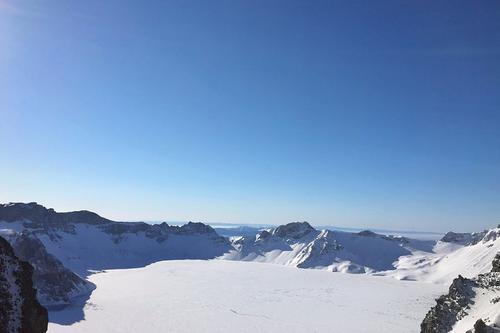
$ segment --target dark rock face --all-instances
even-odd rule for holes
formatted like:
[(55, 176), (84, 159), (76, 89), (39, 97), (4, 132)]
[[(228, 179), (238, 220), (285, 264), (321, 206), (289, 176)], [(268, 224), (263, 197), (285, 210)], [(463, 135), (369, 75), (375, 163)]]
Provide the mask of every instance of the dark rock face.
[(95, 285), (83, 279), (68, 269), (55, 257), (47, 252), (42, 242), (33, 234), (27, 231), (26, 231), (6, 237), (13, 248), (15, 253), (21, 260), (29, 262), (34, 268), (33, 281), (34, 285), (37, 290), (37, 296), (39, 301), (44, 305), (56, 305), (69, 304), (72, 297), (87, 293), (95, 289)]
[(308, 222), (293, 222), (285, 225), (281, 225), (274, 229), (273, 234), (278, 237), (285, 238), (289, 238), (298, 239), (315, 230)]
[(483, 237), (487, 234), (487, 230), (482, 232), (474, 233), (461, 233), (449, 232), (444, 235), (441, 239), (442, 242), (455, 243), (463, 245), (472, 245), (476, 244), (483, 239)]
[(41, 228), (45, 225), (51, 225), (55, 226), (59, 225), (63, 225), (69, 222), (78, 223), (83, 223), (95, 225), (105, 223), (110, 221), (95, 213), (83, 210), (82, 211), (66, 212), (57, 212), (50, 208), (48, 209), (43, 206), (38, 204), (35, 201), (30, 203), (12, 203), (0, 205), (0, 219), (9, 222), (11, 222), (25, 219), (35, 221)]
[(494, 259), (492, 263), (492, 272), (500, 272), (500, 253), (497, 253), (497, 254)]
[(473, 233), (459, 233), (449, 232), (440, 240), (443, 242), (456, 243), (462, 245), (474, 245), (480, 242), (484, 242), (493, 241), (500, 237), (500, 230), (496, 229), (491, 230), (486, 230), (481, 232)]
[(477, 286), (476, 281), (459, 276), (454, 279), (449, 289), (449, 294), (441, 296), (436, 300), (437, 304), (426, 315), (421, 325), (421, 333), (442, 333), (449, 332), (456, 321), (462, 318), (466, 315), (465, 309), (470, 305), (475, 294), (473, 287)]
[(0, 237), (0, 332), (11, 333), (42, 333), (47, 331), (48, 321), (48, 317), (47, 310), (38, 303), (36, 296), (36, 292), (33, 288), (32, 279), (33, 270), (30, 264), (20, 260), (16, 257), (12, 248), (8, 242)]
[(51, 208), (47, 208), (34, 202), (30, 203), (18, 203), (0, 204), (0, 221), (11, 222), (23, 222), (23, 227), (30, 230), (35, 234), (46, 234), (53, 240), (57, 240), (61, 238), (60, 231), (71, 234), (75, 234), (77, 225), (82, 224), (92, 225), (111, 235), (115, 243), (119, 243), (126, 234), (136, 234), (142, 232), (149, 238), (154, 239), (159, 242), (163, 242), (167, 239), (169, 234), (176, 234), (180, 235), (193, 234), (210, 234), (215, 237), (220, 237), (222, 242), (223, 238), (218, 235), (212, 227), (199, 222), (190, 222), (181, 226), (171, 226), (164, 222), (160, 224), (153, 225), (142, 222), (118, 222), (109, 220), (89, 211), (57, 212)]
[[(436, 300), (437, 304), (429, 311), (421, 324), (421, 333), (445, 333), (450, 331), (456, 322), (466, 316), (469, 308), (473, 303), (476, 290), (480, 291), (487, 289), (499, 290), (500, 286), (500, 272), (498, 271), (500, 260), (500, 252), (493, 261), (493, 267), (491, 272), (479, 275), (473, 279), (464, 278), (459, 275), (452, 283), (449, 289), (449, 293), (440, 297)], [(474, 333), (485, 332), (495, 332), (481, 320), (478, 320), (474, 328)], [(495, 304), (495, 298), (491, 303)]]
[(481, 319), (478, 319), (474, 325), (474, 332), (477, 333), (487, 333), (487, 327), (483, 320)]

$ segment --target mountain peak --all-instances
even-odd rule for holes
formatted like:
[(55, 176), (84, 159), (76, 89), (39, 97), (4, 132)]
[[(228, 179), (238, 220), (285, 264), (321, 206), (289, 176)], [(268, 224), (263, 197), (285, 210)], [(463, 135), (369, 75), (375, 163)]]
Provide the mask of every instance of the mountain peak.
[(294, 222), (279, 226), (273, 230), (273, 235), (283, 238), (291, 238), (298, 239), (304, 236), (310, 232), (315, 230), (309, 223), (304, 221), (305, 222)]

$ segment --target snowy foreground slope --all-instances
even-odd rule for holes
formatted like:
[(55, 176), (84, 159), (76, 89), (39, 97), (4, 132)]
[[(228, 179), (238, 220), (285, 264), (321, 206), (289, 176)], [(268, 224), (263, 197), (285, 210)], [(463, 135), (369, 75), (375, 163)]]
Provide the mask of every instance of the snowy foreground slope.
[(74, 316), (71, 308), (50, 314), (49, 333), (82, 332), (104, 333), (123, 332), (336, 332), (418, 332), (420, 322), (436, 297), (442, 292), (442, 287), (433, 284), (403, 281), (398, 281), (392, 278), (361, 275), (335, 274), (320, 270), (302, 270), (278, 265), (214, 260), (207, 261), (186, 260), (158, 262), (143, 268), (122, 270), (112, 270), (90, 276), (90, 280), (98, 286), (91, 296), (84, 309), (84, 319), (69, 326), (59, 324)]

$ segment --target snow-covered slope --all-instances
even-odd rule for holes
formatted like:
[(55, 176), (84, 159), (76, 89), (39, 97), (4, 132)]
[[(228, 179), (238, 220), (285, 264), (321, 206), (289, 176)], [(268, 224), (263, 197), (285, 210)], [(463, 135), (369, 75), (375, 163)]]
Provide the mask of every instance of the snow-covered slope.
[(435, 244), (431, 252), (421, 251), (415, 251), (410, 255), (404, 256), (399, 259), (395, 265), (397, 270), (384, 272), (384, 275), (390, 275), (399, 279), (425, 281), (436, 283), (448, 284), (459, 275), (469, 278), (473, 278), (479, 274), (487, 272), (491, 270), (493, 258), (500, 249), (500, 228), (496, 228), (479, 233), (471, 234), (467, 236), (464, 234), (457, 238), (449, 237), (449, 234)]
[(405, 238), (380, 235), (369, 231), (363, 231), (358, 233), (324, 230), (316, 230), (306, 222), (294, 222), (261, 232), (255, 236), (232, 238), (233, 250), (223, 256), (222, 259), (273, 263), (304, 268), (320, 268), (335, 272), (362, 273), (394, 269), (393, 263), (397, 261), (401, 256), (411, 255), (413, 251), (431, 249), (433, 242), (412, 240)]

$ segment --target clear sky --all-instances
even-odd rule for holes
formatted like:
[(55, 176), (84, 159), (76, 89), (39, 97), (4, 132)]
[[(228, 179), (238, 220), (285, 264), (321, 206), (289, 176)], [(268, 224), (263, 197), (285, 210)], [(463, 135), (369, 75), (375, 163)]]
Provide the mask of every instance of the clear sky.
[(500, 1), (289, 1), (202, 1), (110, 1), (0, 0), (0, 201), (35, 201), (59, 210), (89, 209), (109, 218), (124, 220), (165, 220), (279, 224), (301, 219), (319, 225), (439, 231), (477, 230), (500, 224)]

